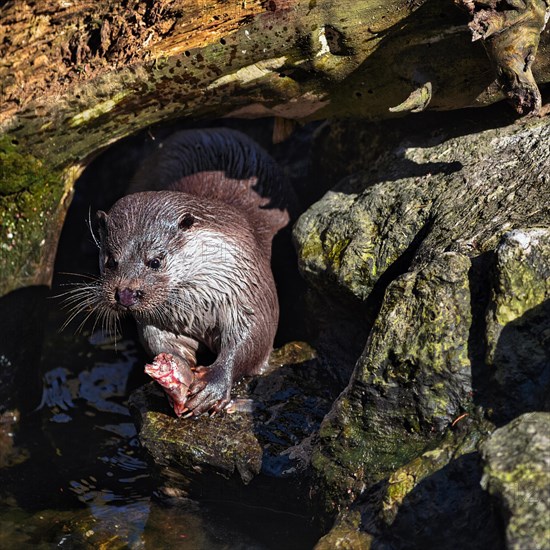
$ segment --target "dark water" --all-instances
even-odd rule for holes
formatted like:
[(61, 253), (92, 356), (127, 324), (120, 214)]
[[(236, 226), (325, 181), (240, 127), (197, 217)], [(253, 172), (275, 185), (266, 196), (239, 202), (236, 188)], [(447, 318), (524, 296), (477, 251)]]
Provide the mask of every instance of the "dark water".
[[(156, 548), (226, 549), (311, 548), (316, 540), (306, 516), (298, 517), (281, 510), (250, 508), (243, 502), (197, 502), (187, 499), (168, 503), (157, 497), (150, 468), (142, 451), (126, 403), (131, 391), (146, 381), (141, 369), (145, 358), (132, 337), (118, 342), (87, 330), (75, 335), (69, 328), (60, 333), (57, 329), (64, 316), (54, 307), (49, 318), (42, 363), (44, 386), (42, 403), (39, 409), (23, 417), (16, 428), (15, 446), (8, 455), (7, 465), (0, 469), (0, 549), (39, 548)], [(131, 325), (123, 328), (133, 337)]]

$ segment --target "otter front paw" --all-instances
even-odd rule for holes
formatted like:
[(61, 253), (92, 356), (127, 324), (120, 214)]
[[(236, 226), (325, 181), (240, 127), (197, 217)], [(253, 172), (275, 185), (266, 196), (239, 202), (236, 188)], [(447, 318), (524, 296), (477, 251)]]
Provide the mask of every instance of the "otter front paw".
[(210, 412), (214, 414), (225, 409), (230, 402), (230, 398), (231, 382), (227, 378), (225, 371), (222, 367), (211, 367), (197, 367), (193, 369), (195, 378), (190, 387), (186, 407), (190, 411), (189, 416), (193, 415), (198, 416), (203, 413)]
[(145, 372), (164, 388), (170, 403), (178, 417), (182, 415), (187, 409), (186, 403), (188, 394), (188, 390), (193, 381), (194, 375), (190, 367), (173, 355), (166, 353), (161, 353), (156, 356), (151, 364), (145, 365)]

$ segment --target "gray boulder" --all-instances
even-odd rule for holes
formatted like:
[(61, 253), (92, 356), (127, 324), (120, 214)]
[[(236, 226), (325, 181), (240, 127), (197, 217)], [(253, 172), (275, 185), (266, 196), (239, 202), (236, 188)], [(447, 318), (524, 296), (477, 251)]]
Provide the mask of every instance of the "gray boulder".
[(500, 507), (501, 517), (506, 525), (506, 548), (516, 550), (547, 550), (550, 546), (550, 413), (526, 413), (493, 433), (480, 448), (485, 461), (484, 474), (481, 483), (497, 500)]

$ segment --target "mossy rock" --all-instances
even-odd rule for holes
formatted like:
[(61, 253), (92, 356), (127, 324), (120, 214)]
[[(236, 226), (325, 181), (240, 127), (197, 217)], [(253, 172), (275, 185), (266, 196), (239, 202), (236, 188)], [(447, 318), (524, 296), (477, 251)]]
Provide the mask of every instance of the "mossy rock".
[(502, 536), (499, 517), (490, 497), (481, 487), (482, 461), (476, 449), (494, 427), (477, 416), (466, 416), (446, 433), (438, 446), (425, 452), (389, 475), (386, 479), (369, 487), (351, 507), (342, 510), (330, 532), (321, 539), (316, 550), (327, 548), (379, 548), (413, 550), (420, 548), (469, 548), (477, 550), (502, 547)]
[(63, 172), (47, 165), (30, 154), (19, 152), (18, 147), (7, 138), (3, 138), (0, 142), (0, 270), (2, 276), (0, 287), (0, 296), (21, 287), (40, 284), (49, 285), (51, 277), (57, 237), (70, 201), (66, 200), (70, 195), (68, 189), (78, 174), (72, 169), (68, 169)]
[[(395, 271), (406, 271), (409, 263), (451, 250), (473, 258), (494, 250), (505, 233), (520, 227), (548, 227), (550, 207), (548, 193), (550, 154), (546, 145), (550, 139), (550, 125), (545, 118), (502, 127), (502, 118), (488, 119), (487, 128), (474, 120), (422, 120), (417, 124), (403, 124), (400, 140), (395, 136), (385, 142), (389, 147), (369, 166), (370, 153), (365, 152), (366, 165), (363, 171), (347, 177), (304, 213), (295, 225), (294, 234), (302, 274), (314, 286), (330, 293), (350, 294), (361, 300), (367, 299), (377, 282), (388, 272), (395, 278)], [(356, 127), (356, 140), (367, 151), (370, 147), (371, 134)], [(354, 140), (348, 131), (345, 139)]]
[(354, 496), (364, 485), (379, 481), (423, 452), (428, 444), (439, 437), (450, 423), (464, 411), (472, 408), (470, 366), (465, 344), (471, 320), (468, 284), (469, 259), (459, 254), (447, 253), (417, 271), (407, 273), (389, 285), (380, 313), (373, 327), (365, 350), (358, 362), (350, 385), (341, 396), (321, 426), (319, 444), (315, 451), (312, 463), (331, 502), (339, 495)]
[(334, 550), (338, 549), (347, 550), (370, 550), (373, 546), (374, 537), (367, 533), (361, 530), (361, 515), (359, 511), (346, 511), (331, 530), (319, 540), (315, 547), (315, 550)]
[[(323, 422), (312, 462), (322, 503), (329, 514), (347, 505), (365, 490), (435, 445), (455, 419), (481, 405), (486, 414), (499, 405), (496, 385), (490, 376), (487, 344), (509, 329), (497, 320), (485, 325), (490, 311), (503, 312), (514, 296), (523, 296), (516, 308), (531, 308), (546, 296), (545, 240), (541, 236), (550, 226), (548, 184), (550, 180), (549, 119), (535, 119), (504, 126), (501, 118), (483, 125), (478, 121), (454, 119), (455, 126), (445, 132), (435, 125), (410, 129), (368, 169), (348, 177), (301, 216), (293, 230), (301, 271), (312, 286), (329, 296), (347, 296), (367, 306), (381, 302), (363, 353), (345, 390)], [(531, 325), (531, 332), (538, 340), (537, 354), (515, 354), (511, 358), (519, 370), (545, 372), (543, 344), (547, 325), (538, 314), (539, 328)], [(530, 236), (533, 249), (525, 258), (513, 254), (506, 261), (502, 245), (515, 230)], [(518, 275), (510, 285), (502, 283), (510, 270)], [(523, 262), (521, 270), (514, 268), (514, 263)]]

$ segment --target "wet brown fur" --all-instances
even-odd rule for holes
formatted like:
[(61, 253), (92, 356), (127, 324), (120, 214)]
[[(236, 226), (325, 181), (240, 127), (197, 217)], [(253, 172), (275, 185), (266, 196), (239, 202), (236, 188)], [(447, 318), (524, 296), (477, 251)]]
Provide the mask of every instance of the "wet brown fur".
[[(195, 368), (195, 380), (190, 388), (187, 408), (194, 414), (221, 410), (229, 403), (231, 386), (239, 377), (259, 373), (266, 366), (278, 323), (279, 307), (270, 264), (272, 238), (289, 221), (288, 212), (269, 196), (269, 181), (260, 186), (256, 176), (240, 179), (230, 178), (223, 171), (213, 170), (184, 175), (177, 168), (174, 179), (163, 183), (168, 190), (139, 192), (125, 196), (116, 203), (107, 214), (100, 212), (100, 299), (103, 307), (117, 314), (129, 313), (135, 318), (144, 347), (153, 356), (163, 353), (173, 354), (181, 369)], [(177, 157), (183, 154), (177, 147), (167, 147), (157, 158), (156, 165), (149, 160), (138, 174), (139, 188), (145, 180), (157, 181), (155, 165), (162, 169), (163, 154)], [(202, 345), (216, 354), (214, 362), (208, 367), (196, 366), (197, 352)], [(231, 132), (223, 131), (224, 140), (232, 138)], [(189, 132), (184, 139), (190, 141)]]

